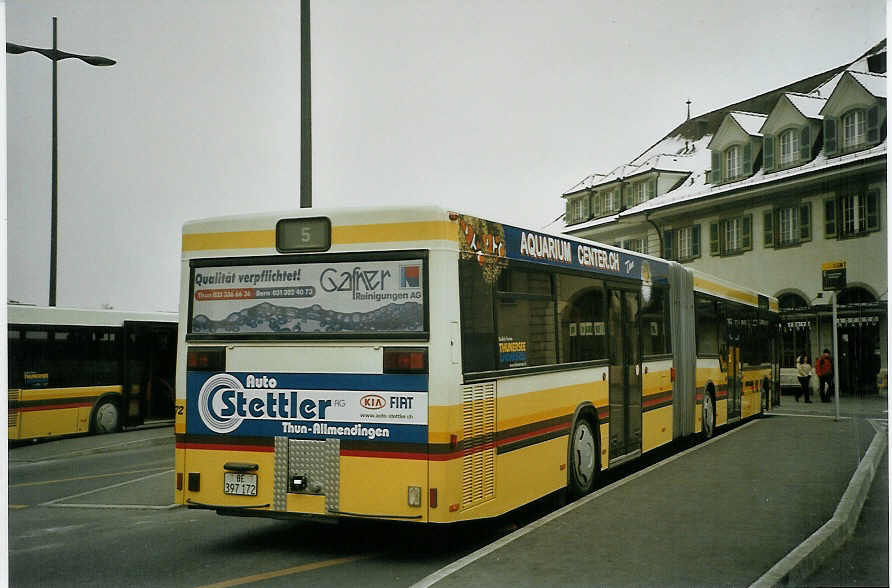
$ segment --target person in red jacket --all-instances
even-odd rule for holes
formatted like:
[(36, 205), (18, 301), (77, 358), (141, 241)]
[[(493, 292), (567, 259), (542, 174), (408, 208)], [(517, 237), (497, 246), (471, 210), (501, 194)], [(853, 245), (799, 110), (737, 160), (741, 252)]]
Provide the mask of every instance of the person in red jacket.
[(829, 349), (824, 348), (822, 355), (818, 359), (815, 365), (815, 372), (820, 381), (820, 396), (822, 402), (830, 402), (833, 391), (833, 361)]

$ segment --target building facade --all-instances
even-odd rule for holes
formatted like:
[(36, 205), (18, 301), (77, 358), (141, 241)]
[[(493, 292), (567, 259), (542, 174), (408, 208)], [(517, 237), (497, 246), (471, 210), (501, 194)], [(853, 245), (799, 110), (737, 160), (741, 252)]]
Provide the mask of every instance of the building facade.
[(884, 390), (888, 363), (887, 326), (886, 111), (886, 40), (851, 63), (684, 122), (637, 158), (607, 174), (591, 174), (562, 195), (566, 202), (562, 232), (677, 261), (778, 297), (782, 310), (781, 363), (787, 386), (796, 355), (805, 352), (813, 358), (832, 346), (831, 295), (823, 290), (822, 265), (844, 262), (847, 286), (837, 293), (840, 387), (843, 394), (869, 394)]

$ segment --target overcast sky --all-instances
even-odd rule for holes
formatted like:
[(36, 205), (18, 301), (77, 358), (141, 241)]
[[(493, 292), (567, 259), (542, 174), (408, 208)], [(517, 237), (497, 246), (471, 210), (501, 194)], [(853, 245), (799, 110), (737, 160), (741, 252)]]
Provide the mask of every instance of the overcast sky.
[[(317, 0), (312, 3), (313, 139), (313, 204), (319, 207), (429, 202), (515, 224), (542, 227), (563, 211), (562, 192), (593, 171), (607, 172), (641, 153), (684, 119), (687, 98), (695, 116), (853, 60), (887, 34), (884, 0), (754, 0), (736, 3), (695, 0), (658, 2), (554, 1)], [(7, 0), (7, 41), (50, 48), (52, 15), (60, 17), (62, 50), (112, 57), (118, 65), (103, 69), (72, 60), (60, 63), (60, 197), (58, 305), (143, 310), (177, 310), (181, 223), (194, 218), (299, 207), (299, 0)], [(51, 64), (34, 53), (7, 56), (8, 164), (8, 298), (45, 306), (48, 297), (51, 125)]]

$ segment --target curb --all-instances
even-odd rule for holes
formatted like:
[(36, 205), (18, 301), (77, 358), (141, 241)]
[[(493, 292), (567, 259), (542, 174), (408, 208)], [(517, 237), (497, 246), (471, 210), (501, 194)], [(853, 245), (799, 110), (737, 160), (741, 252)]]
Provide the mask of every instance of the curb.
[(772, 588), (780, 586), (802, 585), (813, 572), (830, 556), (840, 548), (854, 533), (878, 466), (887, 448), (888, 431), (881, 429), (876, 432), (868, 449), (851, 479), (831, 519), (800, 544), (751, 585), (750, 588)]

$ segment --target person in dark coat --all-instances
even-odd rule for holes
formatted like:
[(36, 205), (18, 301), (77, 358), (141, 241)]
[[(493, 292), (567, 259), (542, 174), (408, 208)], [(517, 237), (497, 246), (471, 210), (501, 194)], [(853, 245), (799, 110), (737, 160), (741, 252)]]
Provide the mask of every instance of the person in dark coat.
[(833, 361), (829, 349), (825, 348), (822, 354), (815, 363), (815, 374), (819, 377), (820, 385), (820, 397), (822, 402), (830, 402), (833, 394)]

